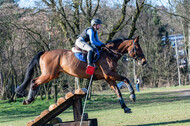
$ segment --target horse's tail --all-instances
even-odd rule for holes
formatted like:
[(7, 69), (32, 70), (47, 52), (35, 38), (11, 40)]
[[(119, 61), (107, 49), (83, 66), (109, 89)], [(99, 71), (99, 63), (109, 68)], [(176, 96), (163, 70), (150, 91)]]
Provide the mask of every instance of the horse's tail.
[(32, 79), (33, 73), (34, 75), (34, 70), (36, 66), (39, 66), (39, 60), (42, 54), (43, 56), (44, 52), (41, 52), (39, 53), (35, 56), (34, 57), (30, 63), (29, 64), (27, 68), (27, 71), (25, 75), (25, 78), (22, 84), (15, 90), (16, 94), (21, 95), (19, 96), (23, 96), (24, 95), (24, 91), (30, 83), (30, 82)]

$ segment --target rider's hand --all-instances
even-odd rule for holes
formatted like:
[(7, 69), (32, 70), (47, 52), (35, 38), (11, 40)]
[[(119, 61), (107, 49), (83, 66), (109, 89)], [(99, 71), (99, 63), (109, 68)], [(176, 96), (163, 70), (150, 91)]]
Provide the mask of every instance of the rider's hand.
[(105, 44), (101, 44), (101, 47), (105, 47)]

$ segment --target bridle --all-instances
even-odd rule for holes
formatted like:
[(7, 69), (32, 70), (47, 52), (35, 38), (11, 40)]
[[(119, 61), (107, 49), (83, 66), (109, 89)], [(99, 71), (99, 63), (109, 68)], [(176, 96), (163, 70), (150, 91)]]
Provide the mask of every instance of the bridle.
[[(141, 57), (139, 60), (143, 59), (142, 58), (142, 56), (145, 56), (143, 54), (139, 55), (137, 55), (137, 53), (134, 40), (133, 41), (132, 45), (133, 43), (133, 47), (128, 54), (129, 56), (131, 54), (134, 49), (135, 55), (135, 57), (130, 57), (136, 60), (140, 57)], [(117, 58), (118, 57), (124, 56), (123, 55), (123, 54), (113, 50), (106, 47), (104, 47), (107, 51), (111, 53), (113, 56)]]
[(135, 55), (135, 57), (131, 57), (136, 60), (140, 57), (142, 57), (138, 60), (141, 60), (144, 55), (143, 54), (139, 55), (137, 55), (137, 53), (134, 40), (133, 41), (132, 45), (133, 43), (133, 47), (128, 54), (129, 56), (131, 54), (134, 49)]

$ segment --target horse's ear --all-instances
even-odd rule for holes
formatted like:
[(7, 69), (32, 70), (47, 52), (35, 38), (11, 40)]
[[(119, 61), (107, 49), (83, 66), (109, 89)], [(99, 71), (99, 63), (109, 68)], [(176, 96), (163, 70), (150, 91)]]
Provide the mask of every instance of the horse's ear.
[(140, 41), (139, 40), (139, 36), (138, 36), (133, 40), (136, 42)]

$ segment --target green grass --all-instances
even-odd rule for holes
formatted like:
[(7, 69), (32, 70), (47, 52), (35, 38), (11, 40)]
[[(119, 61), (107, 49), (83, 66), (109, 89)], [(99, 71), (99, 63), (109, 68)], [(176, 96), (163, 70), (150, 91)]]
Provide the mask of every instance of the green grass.
[[(133, 113), (129, 114), (125, 114), (121, 108), (119, 104), (118, 100), (115, 94), (111, 91), (107, 91), (99, 93), (100, 92), (96, 93), (92, 96), (92, 100), (88, 101), (87, 102), (86, 108), (85, 112), (89, 114), (89, 118), (98, 118), (98, 126), (158, 126), (156, 125), (165, 126), (190, 126), (190, 86), (184, 86), (180, 87), (173, 87), (150, 89), (146, 89), (140, 92), (136, 93), (137, 99), (136, 103), (132, 103), (129, 99), (129, 94), (126, 89), (122, 90), (123, 97), (127, 105), (127, 106), (131, 108)], [(42, 101), (38, 99), (33, 104), (26, 106), (21, 105), (23, 99), (19, 99), (14, 103), (10, 103), (7, 101), (0, 101), (0, 126), (24, 126), (30, 121), (40, 114), (43, 110), (48, 109), (49, 105), (53, 104), (55, 102), (52, 100), (44, 100)], [(73, 120), (72, 107), (70, 108), (58, 116), (64, 121), (69, 121)]]

